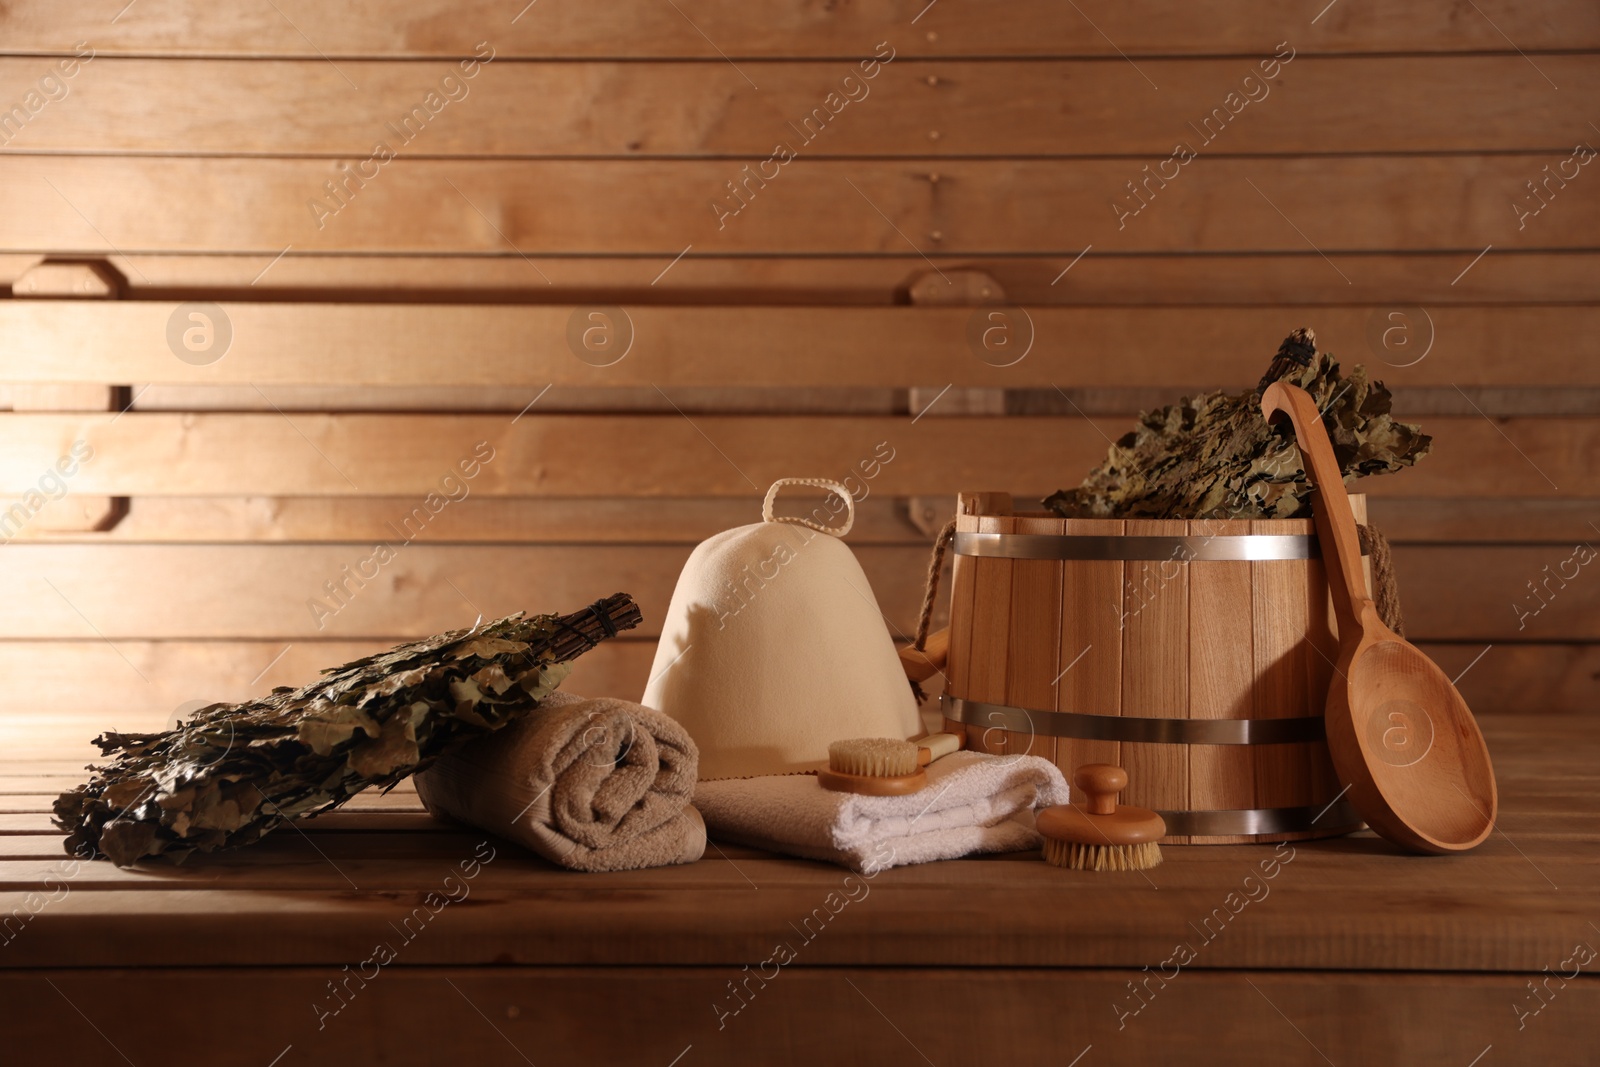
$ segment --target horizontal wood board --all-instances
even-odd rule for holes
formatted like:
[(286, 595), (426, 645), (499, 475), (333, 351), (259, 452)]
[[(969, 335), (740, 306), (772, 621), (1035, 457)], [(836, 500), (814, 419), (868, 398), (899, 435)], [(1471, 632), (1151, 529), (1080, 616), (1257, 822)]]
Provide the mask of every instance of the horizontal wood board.
[[(1169, 847), (1166, 863), (1145, 876), (1069, 874), (1022, 854), (898, 869), (873, 878), (859, 916), (809, 947), (802, 966), (835, 965), (1154, 967), (1252, 873), (1267, 893), (1224, 922), (1193, 966), (1200, 970), (1254, 968), (1535, 972), (1569, 952), (1594, 906), (1595, 779), (1584, 750), (1596, 741), (1593, 717), (1491, 716), (1483, 724), (1502, 781), (1502, 829), (1474, 853), (1439, 860), (1403, 856), (1369, 834), (1282, 848), (1272, 879), (1259, 866), (1274, 854), (1267, 846)], [(145, 965), (340, 964), (362, 959), (374, 938), (417, 903), (435, 873), (442, 879), (482, 836), (440, 827), (428, 843), (323, 833), (312, 823), (322, 855), (301, 835), (283, 831), (250, 850), (175, 867), (157, 862), (123, 873), (98, 862), (83, 865), (71, 876), (41, 855), (0, 860), (0, 877), (16, 888), (0, 894), (7, 912), (51, 875), (68, 888), (33, 917), (7, 947), (7, 967), (115, 966), (133, 956)], [(471, 897), (478, 905), (449, 912), (450, 936), (418, 938), (407, 948), (405, 964), (739, 964), (763, 958), (775, 937), (841, 885), (846, 872), (826, 865), (735, 851), (683, 867), (597, 876), (555, 870), (501, 842)], [(919, 934), (936, 915), (960, 915), (938, 939)], [(348, 823), (393, 817), (374, 810), (341, 816)]]
[[(1066, 18), (1050, 0), (1027, 0), (1009, 5), (1004, 19), (983, 8), (952, 4), (930, 7), (925, 0), (879, 0), (847, 5), (796, 3), (755, 10), (731, 0), (694, 4), (693, 16), (644, 0), (587, 11), (531, 6), (521, 10), (489, 0), (374, 0), (330, 9), (309, 0), (282, 0), (271, 11), (249, 3), (183, 0), (129, 13), (119, 10), (126, 0), (93, 0), (75, 23), (65, 22), (52, 0), (18, 0), (8, 5), (0, 29), (7, 53), (67, 54), (91, 30), (95, 49), (111, 54), (135, 54), (324, 57), (464, 57), (487, 38), (507, 57), (687, 57), (714, 63), (746, 57), (865, 56), (887, 34), (909, 54), (930, 56), (1055, 55), (1092, 56), (1119, 63), (1127, 55), (1267, 53), (1288, 34), (1308, 49), (1340, 53), (1503, 51), (1510, 45), (1535, 52), (1600, 47), (1600, 16), (1583, 4), (1482, 0), (1471, 13), (1446, 0), (1428, 0), (1396, 10), (1375, 0), (1347, 0), (1330, 10), (1278, 0), (1250, 0), (1246, 4), (1170, 4), (1159, 19), (1112, 3), (1081, 5), (1078, 18)], [(1129, 88), (1144, 86), (1130, 69)]]

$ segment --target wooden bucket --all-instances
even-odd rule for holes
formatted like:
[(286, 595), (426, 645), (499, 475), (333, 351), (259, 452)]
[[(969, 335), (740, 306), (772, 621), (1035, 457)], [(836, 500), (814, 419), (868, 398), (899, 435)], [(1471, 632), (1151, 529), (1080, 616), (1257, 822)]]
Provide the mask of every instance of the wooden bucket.
[[(1043, 513), (1013, 513), (1009, 495), (989, 493), (961, 496), (954, 549), (950, 638), (943, 709), (947, 729), (965, 735), (969, 747), (989, 752), (1041, 754), (1068, 774), (1087, 762), (1123, 765), (1130, 779), (1121, 801), (1160, 811), (1174, 843), (1228, 843), (1306, 839), (1348, 833), (1363, 825), (1337, 783), (1324, 738), (1322, 710), (1339, 652), (1329, 596), (1311, 520), (1218, 521), (1064, 519)], [(1365, 497), (1351, 497), (1358, 521), (1365, 522)]]

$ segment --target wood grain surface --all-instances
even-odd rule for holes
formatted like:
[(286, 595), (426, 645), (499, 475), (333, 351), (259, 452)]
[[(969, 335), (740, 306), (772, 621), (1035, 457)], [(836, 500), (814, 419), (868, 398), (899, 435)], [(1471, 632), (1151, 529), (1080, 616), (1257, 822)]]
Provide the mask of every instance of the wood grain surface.
[[(93, 1017), (135, 1063), (164, 1062), (171, 1045), (160, 1014), (172, 998), (195, 1003), (222, 984), (251, 1007), (253, 1025), (244, 1031), (224, 1013), (199, 1016), (185, 1031), (185, 1051), (199, 1058), (249, 1057), (248, 1062), (414, 1062), (416, 1037), (396, 1020), (425, 1017), (449, 1028), (451, 1055), (486, 1064), (615, 1062), (669, 1063), (675, 1055), (701, 1063), (803, 1065), (838, 1057), (843, 1046), (857, 1062), (900, 1062), (924, 1054), (932, 1063), (1068, 1063), (1075, 1055), (1118, 1066), (1170, 1062), (1298, 1067), (1344, 1063), (1469, 1062), (1490, 1048), (1538, 1063), (1581, 1063), (1590, 1046), (1584, 1022), (1600, 1003), (1591, 978), (1568, 981), (1554, 1001), (1519, 1032), (1510, 1005), (1533, 1004), (1520, 976), (1358, 975), (1245, 970), (1189, 973), (1136, 999), (1126, 983), (1145, 980), (1139, 971), (1092, 969), (1078, 971), (927, 969), (914, 975), (881, 967), (791, 967), (765, 983), (740, 967), (627, 968), (503, 966), (492, 970), (455, 967), (392, 969), (365, 987), (319, 1031), (312, 1005), (333, 1005), (325, 983), (343, 974), (335, 967), (269, 970), (55, 971), (0, 977), (0, 992), (15, 1009), (11, 1053), (19, 1067), (100, 1060), (108, 1045), (72, 1008), (111, 1004)], [(619, 1019), (660, 1019), (653, 1027), (577, 1026), (571, 1022), (595, 1002), (616, 1005)], [(1463, 1019), (1463, 1025), (1429, 1028), (1416, 1020), (1444, 1015)], [(752, 991), (731, 1000), (730, 980)], [(1119, 1026), (1118, 1008), (1129, 1011), (1147, 1005)], [(1359, 1014), (1362, 1026), (1349, 1026), (1343, 1011)], [(972, 1027), (967, 1013), (979, 1013), (987, 1025)]]
[[(1185, 718), (1189, 709), (1191, 596), (1188, 568), (1178, 557), (1158, 560), (1130, 560), (1122, 563), (1122, 586), (1119, 618), (1122, 653), (1120, 715), (1124, 717)], [(1128, 772), (1129, 784), (1122, 801), (1143, 807), (1172, 811), (1184, 810), (1189, 804), (1189, 770), (1187, 746), (1125, 742), (1119, 744), (1120, 763)], [(1186, 537), (1189, 523), (1184, 520), (1128, 520), (1124, 527), (1129, 537)]]
[[(1188, 587), (1188, 717), (1195, 719), (1246, 719), (1254, 716), (1255, 657), (1253, 563), (1193, 560), (1186, 564)], [(1188, 796), (1185, 808), (1199, 810), (1265, 807), (1257, 798), (1254, 763), (1275, 761), (1274, 747), (1194, 745), (1186, 747)], [(1251, 523), (1240, 520), (1204, 520), (1189, 523), (1190, 536), (1217, 537), (1249, 535)]]
[[(957, 265), (978, 268), (1000, 281), (1008, 298), (1031, 308), (1050, 305), (1187, 306), (1196, 309), (1246, 300), (1287, 305), (1316, 305), (1319, 323), (1353, 300), (1384, 306), (1385, 311), (1477, 304), (1500, 305), (1593, 303), (1600, 290), (1595, 253), (1499, 247), (1465, 272), (1476, 253), (1452, 249), (1418, 252), (1341, 252), (1341, 278), (1314, 249), (1267, 253), (1130, 253), (1099, 245), (1089, 253), (1088, 267), (1063, 276), (1082, 248), (1064, 254), (951, 255), (926, 247), (926, 260), (909, 248), (868, 254), (796, 257), (759, 253), (735, 256), (692, 250), (675, 263), (677, 252), (623, 257), (580, 254), (558, 256), (507, 247), (485, 253), (442, 255), (392, 254), (379, 257), (337, 254), (209, 254), (124, 255), (111, 250), (96, 256), (120, 272), (125, 292), (159, 299), (197, 292), (233, 299), (256, 293), (282, 300), (333, 298), (396, 302), (428, 300), (481, 304), (511, 301), (650, 305), (724, 305), (733, 299), (785, 305), (885, 305), (900, 302), (915, 279)], [(0, 282), (10, 282), (42, 261), (41, 253), (0, 252)], [(1458, 341), (1470, 346), (1474, 335), (1463, 332)]]
[[(897, 869), (872, 879), (867, 920), (852, 933), (817, 939), (801, 966), (847, 964), (995, 967), (1019, 966), (1153, 968), (1251, 872), (1270, 889), (1203, 949), (1198, 970), (1271, 967), (1304, 970), (1503, 972), (1516, 984), (1566, 955), (1595, 904), (1593, 845), (1600, 830), (1588, 753), (1598, 729), (1591, 717), (1487, 716), (1483, 722), (1504, 788), (1500, 831), (1473, 853), (1436, 861), (1404, 856), (1369, 834), (1282, 846), (1169, 846), (1166, 863), (1147, 875), (1067, 875), (1024, 854)], [(373, 936), (411, 907), (411, 896), (470, 852), (481, 837), (425, 820), (409, 830), (377, 828), (418, 810), (413, 794), (398, 792), (358, 810), (305, 823), (309, 838), (286, 830), (235, 854), (120, 870), (102, 862), (86, 863), (6, 947), (6, 968), (143, 965), (338, 965), (363, 958)], [(838, 884), (846, 872), (825, 865), (730, 849), (690, 866), (598, 876), (563, 873), (502, 843), (472, 892), (479, 905), (450, 912), (451, 936), (416, 940), (404, 965), (739, 964), (764, 958), (772, 936)], [(34, 810), (7, 815), (0, 847), (0, 900), (8, 911), (62, 873), (43, 803), (48, 794), (8, 793), (8, 807)], [(24, 788), (37, 788), (41, 775), (25, 773), (26, 748), (11, 745), (5, 775)], [(936, 940), (918, 934), (926, 917), (953, 910), (964, 919)], [(1265, 880), (1258, 863), (1274, 855), (1282, 868)]]
[[(425, 496), (480, 446), (494, 453), (467, 489), (482, 496), (746, 496), (799, 468), (846, 476), (885, 447), (893, 458), (879, 464), (872, 491), (890, 495), (947, 496), (1003, 476), (1018, 494), (1037, 499), (1105, 458), (1107, 429), (1122, 433), (1126, 421), (1040, 416), (963, 417), (954, 433), (947, 422), (878, 416), (584, 415), (538, 414), (536, 407), (529, 415), (327, 413), (323, 412), (62, 414), (24, 412), (0, 416), (0, 495), (17, 496), (37, 487), (40, 477), (80, 440), (95, 456), (71, 477), (71, 492), (93, 495), (207, 495)], [(1415, 468), (1364, 485), (1373, 496), (1446, 497), (1474, 495), (1553, 499), (1600, 496), (1600, 471), (1590, 460), (1600, 449), (1600, 417), (1491, 418), (1455, 415), (1427, 420), (1435, 451)], [(562, 461), (578, 440), (584, 443), (584, 463)]]
[[(178, 305), (168, 301), (0, 300), (0, 328), (12, 339), (0, 359), (7, 381), (237, 385), (258, 404), (285, 403), (275, 385), (528, 387), (513, 413), (545, 386), (615, 389), (723, 386), (904, 387), (915, 384), (1005, 387), (1161, 387), (1253, 384), (1272, 352), (1273, 338), (1302, 323), (1314, 324), (1320, 345), (1350, 362), (1367, 362), (1391, 387), (1520, 386), (1600, 386), (1600, 371), (1583, 346), (1600, 330), (1600, 310), (1593, 307), (1457, 307), (1397, 310), (1389, 303), (1335, 309), (1298, 306), (1191, 308), (1040, 308), (1028, 310), (1034, 339), (1024, 359), (1008, 367), (994, 367), (977, 358), (967, 336), (973, 308), (602, 307), (618, 337), (632, 337), (624, 357), (603, 367), (582, 361), (568, 335), (574, 317), (587, 324), (584, 307), (367, 303), (225, 303), (212, 315), (232, 332), (220, 358), (198, 366), (175, 358), (166, 333)], [(1149, 332), (1180, 334), (1209, 353), (1198, 367), (1189, 349), (1140, 345)], [(1535, 330), (1549, 349), (1532, 365), (1503, 358)], [(460, 338), (471, 335), (472, 359), (461, 359)], [(1425, 358), (1432, 340), (1449, 361)], [(1413, 352), (1399, 343), (1409, 328)], [(765, 357), (752, 363), (752, 347)]]
[[(1600, 70), (1591, 54), (1541, 57), (1538, 70), (1516, 55), (1297, 58), (1265, 82), (1255, 68), (1260, 57), (1140, 60), (1160, 92), (1130, 93), (1126, 65), (1072, 61), (890, 62), (865, 79), (851, 62), (575, 62), (487, 64), (465, 79), (454, 62), (359, 61), (336, 67), (321, 59), (243, 63), (216, 59), (112, 59), (92, 61), (50, 122), (28, 127), (6, 147), (40, 152), (105, 151), (148, 154), (284, 155), (365, 158), (381, 140), (409, 154), (457, 157), (766, 157), (780, 140), (823, 156), (999, 157), (1097, 154), (1166, 157), (1179, 137), (1203, 146), (1207, 132), (1187, 126), (1212, 116), (1196, 101), (1223, 97), (1254, 72), (1252, 104), (1224, 129), (1209, 128), (1219, 152), (1277, 155), (1474, 150), (1490, 143), (1508, 150), (1555, 152), (1573, 147), (1569, 108), (1600, 105)], [(38, 57), (0, 58), (0, 86), (37, 79)], [(446, 109), (419, 124), (411, 109), (450, 76)], [(850, 101), (837, 115), (824, 110), (824, 127), (801, 125), (832, 91)], [(302, 117), (295, 124), (274, 121), (286, 110)], [(1562, 87), (1551, 94), (1539, 70)], [(362, 87), (351, 93), (345, 74)]]
[[(1111, 4), (1091, 4), (1069, 20), (1048, 0), (1028, 0), (1010, 6), (1005, 19), (959, 5), (929, 7), (924, 0), (879, 0), (835, 7), (797, 3), (756, 11), (729, 0), (694, 5), (693, 17), (645, 0), (627, 0), (606, 11), (524, 8), (482, 0), (364, 0), (330, 9), (306, 0), (284, 0), (268, 10), (252, 3), (179, 0), (143, 12), (122, 14), (120, 0), (95, 0), (68, 21), (49, 0), (13, 0), (0, 23), (6, 52), (72, 53), (72, 42), (88, 34), (105, 53), (318, 57), (466, 57), (487, 37), (508, 57), (682, 57), (717, 62), (723, 57), (865, 56), (887, 34), (911, 56), (1061, 55), (1114, 59), (1123, 55), (1268, 54), (1288, 34), (1307, 51), (1346, 53), (1505, 51), (1511, 41), (1532, 52), (1600, 47), (1600, 17), (1583, 4), (1485, 0), (1476, 6), (1483, 17), (1468, 18), (1449, 0), (1427, 0), (1394, 12), (1370, 0), (1350, 0), (1329, 11), (1264, 0), (1228, 6), (1226, 19), (1209, 6), (1170, 5), (1158, 19)], [(1129, 89), (1149, 88), (1129, 69)]]
[[(423, 254), (499, 253), (677, 255), (693, 244), (701, 254), (903, 254), (906, 247), (967, 255), (1074, 252), (1090, 244), (1123, 252), (1304, 252), (1308, 245), (1329, 251), (1463, 251), (1458, 272), (1488, 245), (1554, 250), (1591, 248), (1600, 216), (1600, 194), (1575, 182), (1529, 222), (1512, 209), (1528, 192), (1526, 184), (1572, 153), (1532, 158), (1495, 154), (1304, 156), (1251, 159), (1201, 154), (1151, 200), (1138, 199), (1124, 187), (1142, 174), (1144, 159), (841, 161), (799, 155), (731, 218), (713, 206), (742, 171), (722, 160), (476, 160), (394, 159), (332, 215), (308, 207), (341, 173), (329, 160), (274, 157), (0, 156), (0, 194), (13, 209), (0, 218), (0, 252), (51, 250), (62, 255), (223, 252), (260, 254), (264, 265), (291, 245), (304, 253)], [(1329, 213), (1329, 202), (1360, 202), (1362, 212)], [(252, 203), (249, 213), (220, 210), (242, 197)], [(642, 186), (652, 190), (648, 200), (631, 195)]]
[[(1584, 969), (1545, 1003), (1528, 989), (1594, 939), (1600, 588), (1578, 556), (1600, 536), (1599, 183), (1576, 155), (1598, 136), (1600, 8), (1568, 0), (1157, 4), (620, 0), (610, 5), (482, 1), (9, 0), (0, 24), (0, 517), (0, 877), (0, 1018), (8, 1063), (431, 1063), (441, 1033), (457, 1059), (488, 1063), (1211, 1063), (1587, 1063), (1595, 979)], [(1305, 844), (1266, 881), (1267, 846), (1174, 847), (1149, 875), (1074, 877), (1021, 855), (889, 871), (775, 979), (748, 978), (845, 872), (726, 846), (691, 867), (599, 877), (564, 874), (503, 847), (472, 893), (319, 1030), (316, 1005), (479, 839), (430, 819), (403, 788), (233, 856), (127, 871), (90, 864), (18, 932), (12, 915), (61, 883), (49, 798), (80, 778), (101, 729), (160, 729), (196, 700), (244, 699), (344, 660), (500, 609), (546, 610), (626, 587), (647, 607), (644, 627), (581, 658), (568, 688), (636, 698), (674, 575), (696, 541), (747, 521), (772, 478), (845, 475), (889, 442), (850, 540), (893, 627), (912, 631), (931, 539), (962, 493), (1008, 489), (1021, 509), (1088, 472), (1137, 414), (1194, 390), (1254, 383), (1279, 338), (1304, 325), (1346, 366), (1364, 362), (1437, 442), (1421, 466), (1362, 486), (1393, 542), (1409, 630), (1484, 717), (1504, 796), (1499, 831), (1471, 855), (1420, 862), (1367, 835)], [(1122, 564), (1076, 580), (1028, 561), (973, 631), (976, 569), (958, 564), (933, 619), (956, 617), (949, 676), (1064, 710), (1123, 711), (1124, 634), (1083, 602), (1121, 599)], [(1184, 686), (1195, 714), (1231, 716), (1242, 647), (1293, 645), (1288, 634), (1195, 627), (1197, 612), (1249, 593), (1196, 563), (1187, 588)], [(307, 601), (374, 550), (478, 440), (497, 457), (332, 618), (314, 618)], [(970, 338), (980, 290), (1034, 331), (1022, 362), (992, 367)], [(632, 347), (610, 367), (579, 359), (568, 328), (596, 308), (625, 309)], [(1162, 163), (1275, 52), (1293, 55), (1177, 174)], [(232, 336), (220, 360), (185, 363), (168, 331), (199, 303), (215, 303)], [(373, 178), (348, 177), (434, 87), (455, 93)], [(838, 86), (855, 94), (773, 179), (748, 177)], [(1329, 672), (1309, 653), (1262, 683), (1262, 699), (1317, 694)], [(95, 449), (60, 500), (35, 508), (43, 474), (80, 438)], [(997, 630), (1026, 633), (1018, 665), (985, 659)], [(1225, 770), (1196, 750), (1182, 769), (1187, 795)], [(1064, 770), (1119, 748), (1055, 742)], [(1332, 647), (1327, 621), (1311, 609), (1296, 634)], [(1228, 915), (1252, 870), (1270, 895)], [(1049, 660), (1062, 672), (1050, 697), (1028, 688)], [(1315, 586), (1315, 563), (1267, 580)], [(1171, 977), (1174, 946), (1193, 941), (1197, 957)], [(452, 91), (446, 73), (494, 53)], [(1309, 753), (1315, 795), (1337, 786)], [(841, 79), (894, 52), (855, 90)]]

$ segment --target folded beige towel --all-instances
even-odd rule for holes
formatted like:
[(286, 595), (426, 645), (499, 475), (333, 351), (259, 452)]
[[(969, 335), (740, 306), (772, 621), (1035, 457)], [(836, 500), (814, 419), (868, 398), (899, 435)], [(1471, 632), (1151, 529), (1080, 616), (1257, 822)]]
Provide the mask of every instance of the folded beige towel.
[(457, 819), (521, 844), (553, 862), (578, 871), (615, 871), (693, 862), (705, 852), (705, 825), (690, 803), (697, 777), (698, 751), (683, 727), (660, 712), (621, 700), (585, 698), (557, 691), (520, 721), (451, 749), (415, 778), (419, 795), (431, 813)]
[(1069, 790), (1061, 771), (1046, 759), (1033, 756), (993, 756), (964, 750), (937, 760), (927, 767), (928, 784), (921, 791), (903, 796), (875, 797), (827, 791), (810, 775), (798, 774), (700, 782), (694, 798), (715, 839), (843, 865), (864, 874), (873, 874), (890, 867), (950, 859), (981, 853), (1017, 851), (1040, 847), (1041, 838), (1032, 825), (1035, 809), (1068, 802)]

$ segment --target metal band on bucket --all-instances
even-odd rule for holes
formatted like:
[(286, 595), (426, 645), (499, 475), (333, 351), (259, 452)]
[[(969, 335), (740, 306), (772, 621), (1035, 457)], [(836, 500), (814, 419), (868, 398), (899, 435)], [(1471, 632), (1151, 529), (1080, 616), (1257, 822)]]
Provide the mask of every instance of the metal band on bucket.
[(1154, 536), (1021, 534), (962, 531), (955, 534), (954, 550), (958, 556), (1042, 560), (1120, 561), (1125, 560), (1228, 561), (1313, 559), (1321, 556), (1314, 535)]
[(1350, 802), (1342, 798), (1329, 805), (1285, 808), (1177, 811), (1157, 811), (1166, 824), (1167, 834), (1182, 836), (1249, 836), (1307, 832), (1336, 833), (1349, 832), (1359, 828), (1363, 821)]
[(1169, 744), (1258, 745), (1314, 742), (1326, 739), (1322, 715), (1242, 719), (1190, 719), (1103, 715), (1022, 708), (974, 701), (947, 695), (940, 697), (944, 716), (952, 721), (1034, 735), (1090, 740)]

